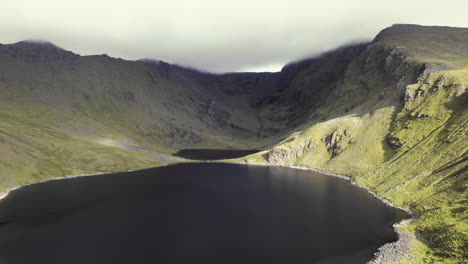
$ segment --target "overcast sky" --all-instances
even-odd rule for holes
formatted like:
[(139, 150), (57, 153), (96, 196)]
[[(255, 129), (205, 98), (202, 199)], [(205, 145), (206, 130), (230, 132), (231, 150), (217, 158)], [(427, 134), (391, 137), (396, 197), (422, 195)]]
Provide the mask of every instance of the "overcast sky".
[(468, 0), (328, 0), (324, 1), (306, 0), (269, 1), (263, 0), (94, 0), (0, 0), (0, 43), (11, 43), (27, 39), (37, 39), (48, 40), (61, 47), (82, 55), (102, 54), (129, 59), (153, 58), (215, 72), (238, 71), (276, 71), (288, 62), (314, 55), (350, 42), (370, 40), (382, 29), (396, 23), (468, 27)]

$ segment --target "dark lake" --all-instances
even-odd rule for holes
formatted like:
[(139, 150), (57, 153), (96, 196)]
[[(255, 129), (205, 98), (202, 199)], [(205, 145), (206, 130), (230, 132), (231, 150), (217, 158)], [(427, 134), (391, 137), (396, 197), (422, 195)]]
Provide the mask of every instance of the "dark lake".
[(214, 163), (188, 163), (131, 172), (57, 180), (26, 186), (10, 193), (0, 204), (0, 263), (10, 264), (35, 263), (61, 264), (174, 263), (235, 264), (358, 263), (364, 263), (371, 259), (379, 246), (397, 239), (391, 225), (407, 216), (403, 212), (386, 206), (365, 191), (344, 180), (309, 171), (295, 169)]

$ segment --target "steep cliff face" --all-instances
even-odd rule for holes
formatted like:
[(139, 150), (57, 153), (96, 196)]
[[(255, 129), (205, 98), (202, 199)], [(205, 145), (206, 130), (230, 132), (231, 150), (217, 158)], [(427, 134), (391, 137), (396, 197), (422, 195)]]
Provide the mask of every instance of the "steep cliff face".
[(284, 165), (299, 165), (351, 176), (359, 183), (369, 187), (398, 205), (411, 209), (419, 216), (408, 229), (417, 233), (423, 243), (415, 241), (413, 255), (406, 261), (444, 261), (457, 263), (466, 257), (467, 240), (468, 234), (466, 188), (468, 177), (467, 133), (468, 109), (466, 90), (468, 86), (468, 29), (459, 29), (405, 25), (395, 25), (379, 34), (372, 44), (358, 57), (350, 63), (345, 72), (343, 81), (324, 99), (327, 103), (313, 112), (308, 120), (280, 143), (267, 151), (245, 158), (247, 162), (266, 163)]
[(468, 111), (466, 89), (468, 85), (468, 29), (406, 25), (396, 25), (384, 30), (370, 43), (352, 45), (309, 59), (287, 65), (278, 73), (243, 73), (209, 74), (154, 60), (126, 61), (105, 56), (80, 56), (47, 43), (23, 42), (0, 46), (0, 182), (2, 188), (68, 174), (131, 169), (167, 163), (174, 159), (170, 154), (181, 148), (217, 148), (264, 149), (259, 153), (239, 159), (244, 162), (284, 165), (299, 165), (351, 176), (359, 183), (369, 187), (396, 204), (413, 210), (419, 216), (406, 231), (417, 233), (421, 241), (414, 241), (412, 254), (405, 261), (439, 261), (456, 262), (466, 258), (467, 214), (466, 208)]

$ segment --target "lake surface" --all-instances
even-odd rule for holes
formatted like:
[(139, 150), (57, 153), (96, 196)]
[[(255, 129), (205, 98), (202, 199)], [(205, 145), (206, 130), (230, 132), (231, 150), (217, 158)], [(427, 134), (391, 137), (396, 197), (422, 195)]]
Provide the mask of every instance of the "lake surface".
[(187, 163), (139, 171), (57, 180), (26, 186), (10, 193), (0, 204), (0, 263), (96, 264), (113, 263), (163, 263), (245, 264), (280, 263), (284, 264), (307, 263), (364, 263), (371, 259), (379, 246), (397, 239), (391, 225), (407, 216), (402, 212), (384, 205), (365, 191), (344, 180), (309, 171), (284, 168), (212, 163)]

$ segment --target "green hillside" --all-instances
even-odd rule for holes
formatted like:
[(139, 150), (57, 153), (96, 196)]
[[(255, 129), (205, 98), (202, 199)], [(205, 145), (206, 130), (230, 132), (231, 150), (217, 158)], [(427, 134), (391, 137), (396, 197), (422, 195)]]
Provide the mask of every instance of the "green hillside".
[(279, 137), (304, 120), (302, 113), (309, 110), (313, 103), (295, 104), (297, 96), (292, 80), (305, 68), (315, 68), (328, 63), (328, 69), (338, 64), (328, 62), (339, 55), (344, 62), (332, 72), (342, 72), (346, 66), (366, 45), (353, 47), (285, 67), (282, 73), (239, 73), (217, 74), (205, 73), (154, 60), (128, 61), (112, 58), (106, 55), (94, 56), (81, 56), (65, 50), (47, 42), (35, 42), (23, 41), (14, 44), (0, 45), (0, 140), (0, 186), (4, 188), (72, 174), (116, 171), (161, 165), (180, 160), (170, 155), (181, 149), (190, 148), (247, 149), (273, 145)]
[(282, 142), (266, 151), (244, 158), (244, 162), (305, 166), (352, 177), (360, 184), (367, 186), (396, 205), (408, 208), (417, 214), (417, 219), (406, 229), (418, 238), (412, 245), (412, 253), (404, 259), (403, 263), (460, 263), (467, 259), (468, 237), (467, 205), (468, 157), (468, 110), (466, 90), (468, 86), (468, 29), (439, 27), (426, 27), (407, 25), (396, 25), (381, 32), (365, 52), (349, 65), (340, 84), (326, 100), (327, 105), (310, 114), (310, 119)]
[(396, 205), (411, 209), (418, 217), (403, 230), (415, 236), (410, 253), (401, 259), (402, 263), (463, 263), (468, 257), (468, 212), (467, 207), (468, 153), (468, 104), (466, 90), (468, 86), (468, 28), (428, 27), (413, 25), (395, 25), (382, 31), (372, 42), (346, 46), (319, 56), (286, 65), (279, 73), (245, 73), (209, 74), (154, 60), (126, 61), (106, 56), (80, 56), (47, 43), (22, 42), (0, 46), (0, 188), (4, 190), (9, 187), (65, 175), (126, 170), (161, 165), (182, 160), (170, 155), (181, 149), (191, 148), (236, 149), (262, 149), (259, 153), (230, 161), (288, 166), (304, 166), (351, 177), (360, 184), (370, 188)]

